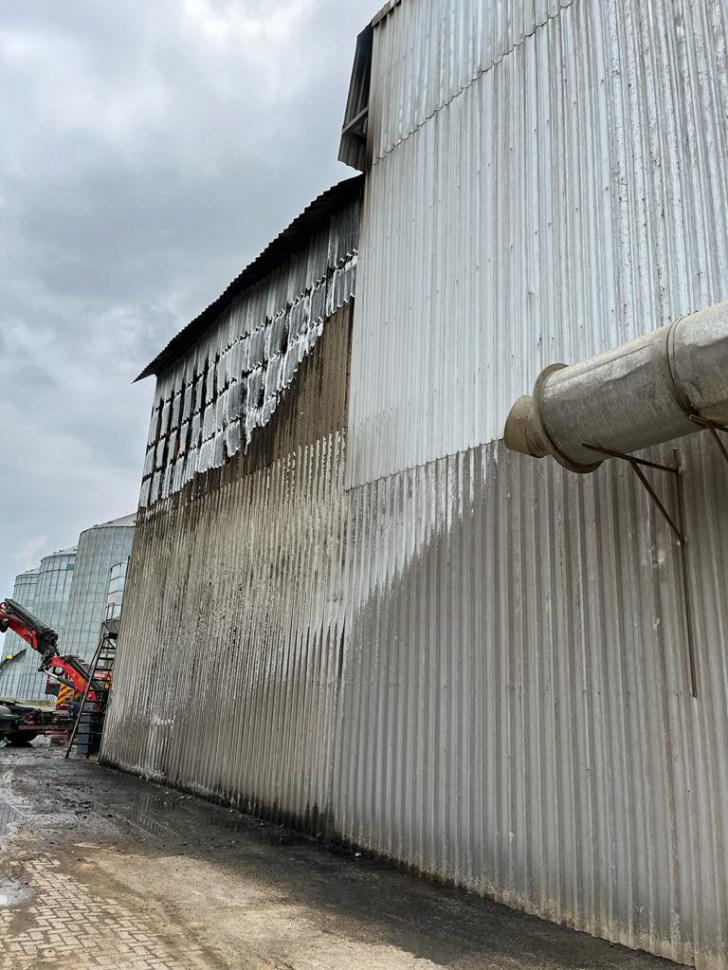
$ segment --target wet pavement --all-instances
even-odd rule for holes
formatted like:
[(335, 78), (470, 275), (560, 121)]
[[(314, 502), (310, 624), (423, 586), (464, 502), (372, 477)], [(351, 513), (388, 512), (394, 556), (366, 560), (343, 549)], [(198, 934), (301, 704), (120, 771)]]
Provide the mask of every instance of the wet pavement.
[(498, 968), (504, 970), (668, 970), (675, 965), (572, 932), (359, 856), (331, 850), (308, 839), (177, 792), (82, 761), (64, 761), (61, 752), (44, 745), (27, 749), (0, 748), (0, 970), (34, 970), (47, 967), (92, 970), (407, 970)]

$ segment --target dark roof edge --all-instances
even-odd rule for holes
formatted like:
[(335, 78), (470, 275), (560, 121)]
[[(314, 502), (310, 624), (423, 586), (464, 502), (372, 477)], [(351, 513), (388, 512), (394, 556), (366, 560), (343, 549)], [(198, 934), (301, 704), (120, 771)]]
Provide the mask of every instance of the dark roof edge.
[(339, 160), (363, 173), (370, 167), (370, 160), (368, 156), (369, 126), (369, 113), (373, 52), (374, 32), (383, 21), (396, 9), (400, 6), (403, 0), (388, 0), (384, 5), (357, 37), (354, 59), (345, 114), (339, 148)]
[(379, 11), (372, 19), (369, 25), (374, 28), (390, 14), (397, 7), (402, 3), (402, 0), (388, 0)]
[(368, 117), (369, 111), (373, 48), (373, 28), (370, 24), (357, 37), (354, 59), (338, 155), (340, 161), (364, 173), (367, 168)]
[(295, 253), (304, 242), (320, 231), (331, 215), (353, 201), (361, 195), (364, 179), (360, 174), (335, 185), (319, 196), (248, 265), (219, 298), (181, 330), (136, 378), (135, 383), (151, 376), (158, 375), (168, 368), (190, 349), (199, 338), (219, 317), (232, 301), (247, 289), (263, 280), (287, 258)]

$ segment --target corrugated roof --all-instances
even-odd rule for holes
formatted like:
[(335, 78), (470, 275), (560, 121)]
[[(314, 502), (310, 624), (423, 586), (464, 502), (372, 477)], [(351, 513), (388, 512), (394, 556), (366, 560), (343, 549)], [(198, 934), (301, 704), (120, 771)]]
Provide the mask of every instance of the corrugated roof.
[(332, 215), (355, 199), (363, 189), (363, 176), (355, 176), (337, 184), (315, 199), (231, 284), (218, 299), (187, 325), (143, 371), (135, 380), (138, 381), (161, 373), (182, 356), (217, 319), (230, 303), (248, 288), (262, 281), (307, 240), (317, 233)]

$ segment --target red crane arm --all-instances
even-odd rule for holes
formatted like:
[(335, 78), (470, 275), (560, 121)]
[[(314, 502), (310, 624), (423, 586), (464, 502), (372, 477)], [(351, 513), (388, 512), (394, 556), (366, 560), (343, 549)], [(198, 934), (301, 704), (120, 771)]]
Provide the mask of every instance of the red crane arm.
[[(80, 693), (84, 692), (89, 681), (90, 673), (82, 661), (74, 657), (62, 656), (57, 653), (58, 634), (40, 621), (19, 604), (9, 599), (0, 603), (0, 634), (12, 630), (30, 645), (43, 658), (39, 670), (50, 674), (58, 680), (72, 687)], [(89, 692), (89, 700), (95, 700), (95, 692), (92, 688)]]

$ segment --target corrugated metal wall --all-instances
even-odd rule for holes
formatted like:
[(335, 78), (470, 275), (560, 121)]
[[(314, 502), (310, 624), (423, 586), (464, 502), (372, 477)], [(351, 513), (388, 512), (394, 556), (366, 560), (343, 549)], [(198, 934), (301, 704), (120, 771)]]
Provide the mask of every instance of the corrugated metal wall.
[[(573, 362), (728, 296), (728, 113), (727, 8), (724, 0), (610, 0), (578, 0), (524, 38), (493, 66), (372, 167), (368, 175), (362, 229), (359, 298), (353, 345), (349, 484), (357, 485), (499, 438), (509, 408), (516, 396), (529, 391), (542, 367), (555, 361)], [(461, 5), (432, 0), (406, 0), (375, 30), (370, 139), (390, 146), (389, 128), (409, 116), (426, 69), (439, 106), (451, 96), (452, 57), (463, 58), (475, 43), (486, 44), (484, 30), (469, 44), (462, 39), (478, 18), (458, 21), (459, 43), (444, 44), (436, 31), (424, 31), (419, 18), (450, 18), (480, 8), (480, 24), (510, 4), (480, 0)]]
[(370, 130), (373, 157), (379, 160), (466, 88), (565, 7), (580, 0), (460, 0), (448, 3), (436, 0), (401, 0), (392, 4), (375, 19), (377, 31), (372, 68), (374, 98), (370, 106)]
[(728, 968), (728, 616), (722, 587), (728, 564), (725, 467), (708, 438), (682, 443), (690, 519), (691, 584), (697, 627), (699, 697), (690, 698), (683, 598), (677, 551), (629, 470), (610, 463), (589, 479), (571, 476), (554, 464), (508, 455), (498, 443), (509, 407), (548, 363), (576, 361), (728, 296), (728, 8), (723, 0), (577, 0), (571, 3), (402, 0), (375, 27), (369, 125), (370, 159), (363, 214), (349, 422), (349, 501), (347, 642), (334, 817), (345, 838), (508, 903), (602, 936), (705, 968)]
[(118, 766), (236, 804), (248, 811), (322, 831), (330, 830), (332, 775), (344, 626), (343, 573), (346, 520), (343, 484), (350, 320), (348, 305), (326, 322), (323, 335), (302, 365), (269, 426), (257, 432), (251, 449), (146, 512), (139, 523), (126, 589), (114, 691), (104, 741), (103, 758)]
[[(728, 941), (728, 652), (728, 610), (723, 583), (728, 572), (728, 470), (705, 435), (680, 446), (687, 463), (686, 486), (697, 639), (699, 697), (691, 698), (679, 553), (667, 528), (628, 468), (611, 462), (589, 478), (568, 474), (552, 461), (539, 462), (508, 454), (500, 443), (484, 446), (376, 482), (350, 493), (348, 638), (334, 819), (346, 839), (532, 913), (638, 948), (704, 967), (725, 967)], [(654, 456), (670, 461), (670, 448)]]

